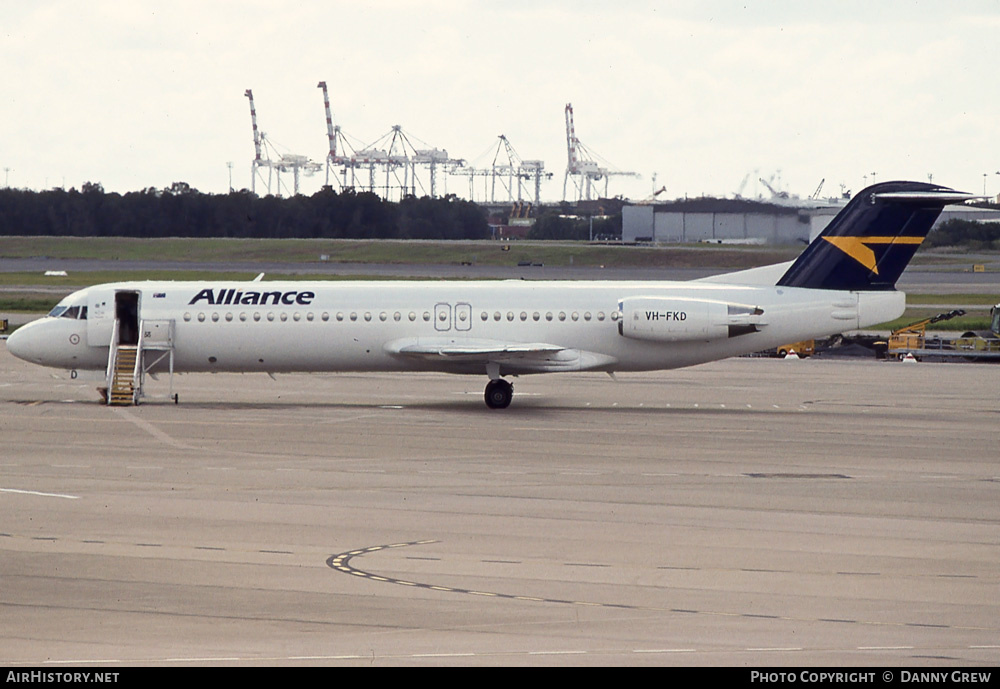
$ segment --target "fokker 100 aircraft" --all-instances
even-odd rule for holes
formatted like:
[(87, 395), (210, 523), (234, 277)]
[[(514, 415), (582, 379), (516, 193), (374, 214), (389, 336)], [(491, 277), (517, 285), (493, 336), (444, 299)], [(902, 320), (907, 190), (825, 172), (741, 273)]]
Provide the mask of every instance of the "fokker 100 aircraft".
[(226, 372), (431, 371), (489, 376), (484, 395), (489, 408), (507, 408), (514, 388), (505, 377), (539, 373), (585, 371), (621, 372), (678, 368), (874, 325), (902, 315), (906, 297), (893, 286), (945, 206), (976, 197), (925, 182), (886, 182), (869, 187), (855, 197), (795, 261), (692, 281), (459, 281), (381, 282), (269, 281), (125, 282), (92, 286), (67, 296), (46, 316), (12, 333), (6, 345), (15, 356), (45, 366), (107, 372), (107, 403), (138, 403), (145, 374), (152, 372)]

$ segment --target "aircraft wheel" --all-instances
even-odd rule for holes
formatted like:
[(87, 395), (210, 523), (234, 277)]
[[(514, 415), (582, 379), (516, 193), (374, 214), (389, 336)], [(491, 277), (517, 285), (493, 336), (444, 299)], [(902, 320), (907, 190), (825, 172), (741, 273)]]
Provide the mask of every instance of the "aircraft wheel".
[(503, 409), (508, 407), (512, 401), (513, 391), (512, 385), (508, 382), (502, 379), (491, 380), (486, 386), (485, 393), (485, 401), (487, 406), (491, 409)]

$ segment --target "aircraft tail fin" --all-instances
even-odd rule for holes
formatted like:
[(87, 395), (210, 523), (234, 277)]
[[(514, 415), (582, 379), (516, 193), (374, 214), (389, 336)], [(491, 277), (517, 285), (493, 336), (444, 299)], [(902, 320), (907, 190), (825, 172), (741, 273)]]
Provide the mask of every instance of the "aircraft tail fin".
[(979, 198), (974, 195), (927, 183), (913, 182), (885, 182), (868, 187), (853, 198), (807, 248), (777, 282), (778, 286), (841, 290), (891, 290), (946, 205)]

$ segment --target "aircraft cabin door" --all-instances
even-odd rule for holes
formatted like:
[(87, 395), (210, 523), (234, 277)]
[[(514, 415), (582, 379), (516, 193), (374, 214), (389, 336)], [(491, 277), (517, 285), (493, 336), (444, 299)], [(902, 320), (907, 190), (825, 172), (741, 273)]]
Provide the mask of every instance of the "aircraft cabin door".
[(112, 335), (114, 315), (114, 302), (113, 293), (109, 291), (92, 291), (89, 298), (88, 305), (87, 328), (87, 340), (88, 346), (97, 347), (103, 347), (108, 345)]
[(129, 291), (120, 291), (115, 293), (115, 316), (119, 323), (119, 335), (117, 344), (134, 346), (138, 344), (139, 336), (139, 292)]

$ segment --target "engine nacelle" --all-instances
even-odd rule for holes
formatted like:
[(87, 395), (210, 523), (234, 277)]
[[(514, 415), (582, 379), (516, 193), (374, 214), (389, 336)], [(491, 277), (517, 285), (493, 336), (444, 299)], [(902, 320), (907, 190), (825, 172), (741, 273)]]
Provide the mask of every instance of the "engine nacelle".
[(706, 300), (659, 297), (637, 297), (625, 299), (619, 302), (619, 334), (628, 338), (661, 342), (706, 341), (733, 337), (760, 331), (758, 327), (764, 325), (761, 318), (763, 311), (758, 307)]

